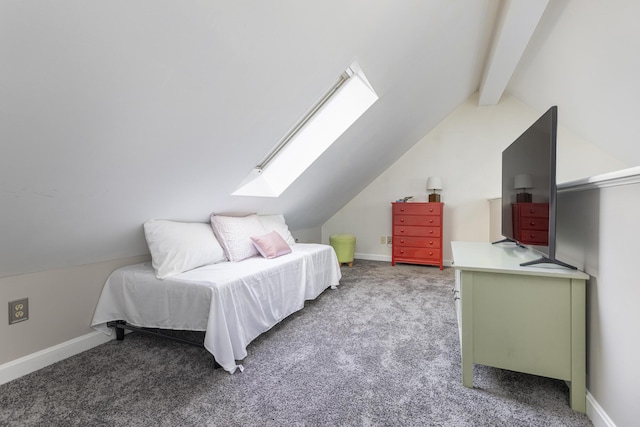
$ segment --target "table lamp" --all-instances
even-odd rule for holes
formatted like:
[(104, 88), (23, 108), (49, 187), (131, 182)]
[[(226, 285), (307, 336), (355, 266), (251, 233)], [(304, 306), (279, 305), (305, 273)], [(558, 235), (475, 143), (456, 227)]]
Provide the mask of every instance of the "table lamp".
[(520, 174), (515, 176), (514, 181), (514, 188), (521, 191), (516, 195), (516, 203), (532, 203), (532, 194), (525, 190), (533, 188), (533, 180), (531, 174)]
[(442, 181), (440, 177), (433, 176), (428, 178), (427, 185), (427, 191), (433, 191), (429, 195), (429, 202), (440, 202), (440, 195), (436, 192), (442, 189)]

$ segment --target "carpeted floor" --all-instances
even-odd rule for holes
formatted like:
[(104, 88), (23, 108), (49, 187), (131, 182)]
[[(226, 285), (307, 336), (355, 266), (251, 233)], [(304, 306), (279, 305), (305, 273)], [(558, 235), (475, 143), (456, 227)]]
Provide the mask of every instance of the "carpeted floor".
[(249, 347), (244, 372), (231, 375), (220, 369), (214, 370), (212, 358), (206, 350), (134, 333), (121, 342), (113, 341), (1, 386), (0, 391), (0, 425), (15, 426), (254, 426), (328, 425), (344, 426), (590, 426), (589, 418), (570, 409), (568, 387), (560, 381), (480, 366), (474, 368), (474, 390), (462, 387), (458, 333), (452, 298), (454, 270), (430, 267), (357, 260), (352, 268), (342, 266), (343, 278), (338, 289), (325, 291), (320, 297), (254, 341)]

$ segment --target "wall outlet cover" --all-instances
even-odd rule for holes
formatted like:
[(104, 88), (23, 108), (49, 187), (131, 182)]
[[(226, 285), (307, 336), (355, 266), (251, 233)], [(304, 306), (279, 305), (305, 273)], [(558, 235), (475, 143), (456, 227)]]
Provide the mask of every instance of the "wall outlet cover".
[(27, 320), (28, 320), (29, 316), (28, 305), (28, 298), (22, 298), (22, 299), (11, 301), (9, 303), (9, 325)]

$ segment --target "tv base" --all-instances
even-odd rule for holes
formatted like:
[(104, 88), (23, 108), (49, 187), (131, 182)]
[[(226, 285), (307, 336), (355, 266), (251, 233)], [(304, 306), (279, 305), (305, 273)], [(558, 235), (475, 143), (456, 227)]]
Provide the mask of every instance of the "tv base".
[(520, 266), (530, 266), (538, 264), (544, 264), (549, 263), (554, 264), (565, 267), (570, 269), (577, 270), (577, 268), (568, 264), (563, 262), (556, 259), (550, 259), (544, 256), (538, 259), (526, 262), (520, 264)]
[[(577, 270), (577, 268), (561, 261), (542, 256), (538, 259), (533, 260), (525, 262), (520, 264), (520, 266), (530, 266), (540, 264), (546, 264), (548, 263), (557, 265), (568, 268), (573, 270)], [(513, 243), (517, 246), (526, 249), (527, 247), (521, 244), (515, 240), (509, 238), (505, 238), (498, 241), (492, 242), (492, 245), (503, 243)]]
[(522, 249), (526, 248), (525, 246), (521, 244), (514, 240), (508, 238), (504, 238), (504, 239), (497, 241), (491, 243), (493, 244), (508, 243), (512, 243), (519, 247), (524, 248)]

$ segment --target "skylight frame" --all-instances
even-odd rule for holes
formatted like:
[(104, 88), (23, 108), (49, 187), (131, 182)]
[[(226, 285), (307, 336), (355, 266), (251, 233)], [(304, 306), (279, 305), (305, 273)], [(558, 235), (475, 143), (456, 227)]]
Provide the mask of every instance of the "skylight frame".
[(378, 96), (366, 78), (358, 64), (354, 62), (316, 104), (291, 129), (252, 171), (232, 195), (245, 196), (278, 197), (352, 125), (378, 100)]

